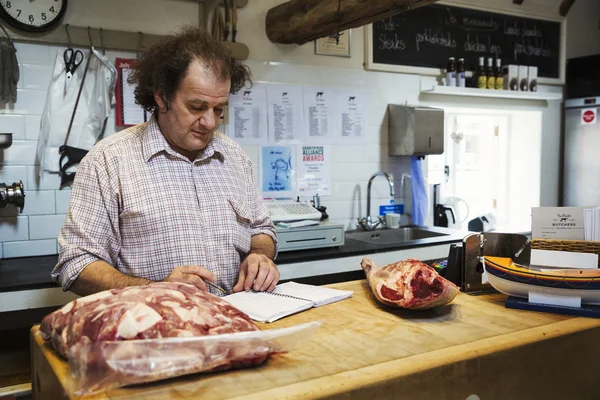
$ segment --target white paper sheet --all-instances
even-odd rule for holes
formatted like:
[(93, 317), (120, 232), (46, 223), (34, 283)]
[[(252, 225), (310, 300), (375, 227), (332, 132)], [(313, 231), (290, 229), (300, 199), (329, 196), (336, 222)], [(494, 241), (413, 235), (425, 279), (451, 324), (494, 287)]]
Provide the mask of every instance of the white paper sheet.
[(299, 196), (331, 195), (331, 150), (330, 146), (324, 145), (303, 145), (297, 147), (297, 190)]
[(267, 101), (266, 86), (262, 84), (255, 84), (250, 88), (245, 88), (229, 98), (229, 118), (228, 135), (237, 142), (243, 144), (268, 144), (267, 117)]
[(366, 134), (366, 125), (367, 127), (366, 115), (367, 93), (359, 90), (353, 91), (338, 91), (337, 96), (337, 108), (336, 117), (341, 139), (337, 142), (356, 141), (364, 141)]
[(273, 144), (288, 144), (301, 143), (303, 135), (302, 87), (298, 86), (274, 85), (267, 85), (268, 117), (268, 122), (269, 142)]
[(336, 142), (335, 104), (337, 99), (334, 89), (330, 88), (308, 86), (303, 88), (304, 118), (304, 143), (335, 144)]

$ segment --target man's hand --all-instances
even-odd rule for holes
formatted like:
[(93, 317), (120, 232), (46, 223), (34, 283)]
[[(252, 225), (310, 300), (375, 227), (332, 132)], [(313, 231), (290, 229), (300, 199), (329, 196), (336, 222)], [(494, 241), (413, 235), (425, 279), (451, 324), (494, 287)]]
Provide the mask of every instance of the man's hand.
[(215, 275), (211, 271), (199, 266), (177, 266), (164, 281), (167, 282), (181, 282), (194, 285), (202, 290), (208, 290), (207, 286), (204, 280), (207, 280), (214, 283), (216, 279)]
[(273, 291), (279, 280), (280, 275), (276, 266), (272, 260), (266, 256), (261, 254), (250, 253), (243, 261), (240, 266), (238, 282), (233, 288), (233, 292), (247, 291), (252, 289), (256, 291)]

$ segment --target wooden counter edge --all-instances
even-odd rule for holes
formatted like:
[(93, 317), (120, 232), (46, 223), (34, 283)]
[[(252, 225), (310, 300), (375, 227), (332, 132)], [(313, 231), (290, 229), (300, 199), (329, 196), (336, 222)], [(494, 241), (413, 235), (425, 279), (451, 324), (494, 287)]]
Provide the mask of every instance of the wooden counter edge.
[(270, 398), (287, 399), (318, 399), (340, 396), (362, 388), (370, 387), (397, 379), (426, 371), (438, 367), (481, 357), (505, 350), (511, 349), (600, 327), (600, 320), (583, 318), (574, 318), (542, 326), (536, 327), (462, 344), (354, 370), (331, 375), (242, 396), (235, 398), (245, 400)]

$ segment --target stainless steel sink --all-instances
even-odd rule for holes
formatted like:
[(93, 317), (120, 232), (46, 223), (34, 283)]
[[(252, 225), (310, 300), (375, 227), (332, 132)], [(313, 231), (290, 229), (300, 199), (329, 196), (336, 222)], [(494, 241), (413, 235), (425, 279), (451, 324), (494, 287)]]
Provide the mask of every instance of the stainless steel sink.
[(368, 243), (386, 245), (406, 242), (423, 239), (445, 236), (449, 236), (449, 234), (429, 230), (419, 227), (403, 227), (405, 228), (391, 229), (385, 229), (370, 231), (360, 231), (346, 232), (345, 236), (346, 238)]

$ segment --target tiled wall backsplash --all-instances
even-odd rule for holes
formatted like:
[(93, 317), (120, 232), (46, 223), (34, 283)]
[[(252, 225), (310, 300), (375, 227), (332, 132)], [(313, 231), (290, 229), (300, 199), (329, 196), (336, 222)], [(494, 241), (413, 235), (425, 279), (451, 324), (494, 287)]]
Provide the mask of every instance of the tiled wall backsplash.
[[(40, 180), (36, 158), (40, 119), (42, 114), (52, 67), (57, 54), (61, 55), (65, 47), (17, 43), (17, 56), (20, 66), (21, 76), (18, 86), (18, 101), (14, 104), (0, 104), (0, 132), (13, 133), (13, 144), (10, 149), (0, 150), (0, 181), (9, 184), (23, 180), (26, 196), (23, 214), (11, 206), (0, 210), (0, 256), (6, 258), (57, 254), (57, 236), (63, 224), (68, 207), (70, 188), (59, 190), (60, 182), (58, 175), (45, 173)], [(387, 122), (385, 110), (388, 103), (418, 102), (418, 77), (404, 75), (286, 64), (278, 65), (248, 60), (255, 81), (282, 83), (297, 85), (319, 85), (341, 88), (350, 86), (369, 91), (371, 98), (368, 107), (368, 130), (365, 141), (361, 143), (340, 144), (333, 147), (332, 184), (332, 195), (322, 197), (322, 205), (326, 206), (332, 222), (344, 224), (347, 229), (354, 229), (356, 218), (366, 216), (367, 183), (370, 176), (377, 171), (384, 171), (393, 174), (396, 186), (396, 202), (403, 202), (400, 186), (401, 173), (409, 172), (409, 157), (388, 157), (387, 152)], [(378, 177), (373, 186), (372, 201), (372, 215), (377, 215), (377, 205), (389, 203), (389, 191), (386, 180)], [(245, 145), (245, 149), (254, 163), (257, 173), (259, 147), (255, 145)], [(105, 137), (115, 132), (114, 111), (108, 122)], [(127, 53), (107, 52), (107, 56), (114, 61), (115, 57), (135, 57)], [(410, 186), (405, 190), (409, 198)], [(405, 219), (401, 223), (410, 222)]]
[[(16, 43), (20, 74), (18, 86), (17, 102), (13, 104), (0, 104), (0, 132), (13, 133), (13, 145), (8, 149), (0, 151), (0, 181), (8, 185), (22, 180), (25, 190), (25, 205), (23, 213), (19, 213), (17, 208), (10, 206), (0, 210), (0, 255), (5, 258), (57, 254), (57, 235), (63, 224), (68, 207), (70, 188), (60, 189), (60, 177), (55, 174), (45, 174), (40, 178), (36, 158), (40, 123), (55, 57), (64, 51), (64, 47), (56, 46)], [(109, 127), (115, 127), (113, 122)]]

